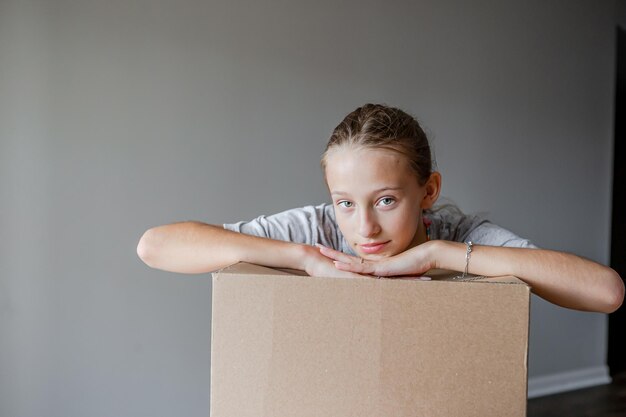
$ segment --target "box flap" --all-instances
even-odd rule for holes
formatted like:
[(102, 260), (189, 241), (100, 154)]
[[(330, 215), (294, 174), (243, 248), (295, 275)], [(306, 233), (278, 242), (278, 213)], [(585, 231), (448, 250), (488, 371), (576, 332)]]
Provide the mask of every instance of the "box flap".
[(237, 263), (224, 268), (213, 273), (213, 275), (228, 274), (245, 274), (268, 275), (299, 275), (299, 273), (305, 273), (302, 271), (291, 270), (285, 269), (283, 270), (259, 265), (242, 262)]
[[(461, 280), (459, 272), (440, 269), (433, 269), (426, 272), (423, 276), (395, 278), (386, 278), (388, 279), (415, 280), (424, 281), (424, 278), (436, 281), (467, 282), (498, 283), (528, 285), (524, 281), (512, 276), (488, 277), (469, 274)], [(239, 262), (216, 272), (213, 274), (218, 276), (222, 274), (250, 274), (272, 276), (308, 276), (304, 271), (282, 268), (272, 268), (243, 262)], [(372, 279), (365, 277), (363, 279)], [(340, 280), (345, 278), (336, 278)]]

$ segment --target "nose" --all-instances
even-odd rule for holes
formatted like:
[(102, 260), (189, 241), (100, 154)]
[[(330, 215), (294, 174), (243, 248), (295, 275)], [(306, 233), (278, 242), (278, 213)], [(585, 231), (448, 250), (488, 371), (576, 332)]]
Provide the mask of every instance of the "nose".
[(375, 214), (367, 209), (361, 211), (359, 218), (359, 233), (362, 237), (369, 238), (374, 236), (380, 232), (380, 227), (377, 221)]

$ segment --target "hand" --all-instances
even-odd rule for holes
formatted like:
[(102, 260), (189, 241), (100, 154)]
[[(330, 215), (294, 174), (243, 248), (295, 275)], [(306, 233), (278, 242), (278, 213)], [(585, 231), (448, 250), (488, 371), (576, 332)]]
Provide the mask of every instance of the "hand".
[(348, 255), (338, 251), (319, 245), (320, 253), (334, 261), (334, 266), (339, 270), (376, 276), (394, 277), (403, 276), (418, 276), (423, 274), (427, 271), (436, 267), (435, 263), (431, 255), (432, 242), (427, 242), (396, 255), (378, 260), (363, 260), (357, 257)]
[(362, 277), (364, 276), (357, 273), (347, 271), (343, 271), (336, 268), (331, 259), (321, 254), (319, 250), (310, 246), (305, 255), (304, 265), (304, 269), (309, 276), (326, 277), (353, 278), (358, 277)]

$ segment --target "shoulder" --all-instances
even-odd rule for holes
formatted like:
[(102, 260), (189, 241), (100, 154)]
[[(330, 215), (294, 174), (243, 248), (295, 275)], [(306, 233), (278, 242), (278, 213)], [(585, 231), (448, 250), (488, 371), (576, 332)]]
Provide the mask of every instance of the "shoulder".
[(424, 215), (431, 220), (431, 239), (437, 239), (455, 241), (464, 241), (468, 234), (479, 226), (488, 221), (478, 216), (464, 214), (458, 207), (452, 204), (444, 204), (425, 211)]
[(288, 209), (283, 211), (272, 214), (263, 214), (258, 216), (249, 222), (239, 222), (240, 223), (249, 223), (251, 222), (268, 223), (315, 223), (327, 221), (335, 221), (334, 212), (330, 204), (321, 204), (319, 205), (311, 205), (295, 208)]
[(279, 221), (292, 222), (302, 224), (322, 225), (328, 223), (336, 223), (333, 207), (327, 203), (316, 205), (309, 205), (297, 208), (290, 209), (268, 216), (259, 216), (259, 218), (272, 219), (270, 220)]
[(242, 221), (235, 223), (227, 223), (223, 225), (225, 229), (247, 234), (300, 243), (306, 243), (310, 244), (321, 243), (332, 247), (336, 247), (338, 229), (332, 205), (326, 203), (317, 205), (310, 205), (286, 210), (270, 215), (261, 215), (250, 221)]

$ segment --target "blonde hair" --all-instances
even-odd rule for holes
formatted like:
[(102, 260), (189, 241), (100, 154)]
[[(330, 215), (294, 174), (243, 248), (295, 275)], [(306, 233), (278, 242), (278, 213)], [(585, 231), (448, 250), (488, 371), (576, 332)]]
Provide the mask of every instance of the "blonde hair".
[(400, 109), (379, 104), (365, 104), (347, 115), (334, 130), (327, 144), (321, 160), (322, 169), (325, 173), (328, 152), (336, 147), (349, 146), (389, 149), (399, 153), (406, 157), (420, 184), (424, 186), (432, 172), (432, 160), (430, 147), (427, 137), (416, 119)]

